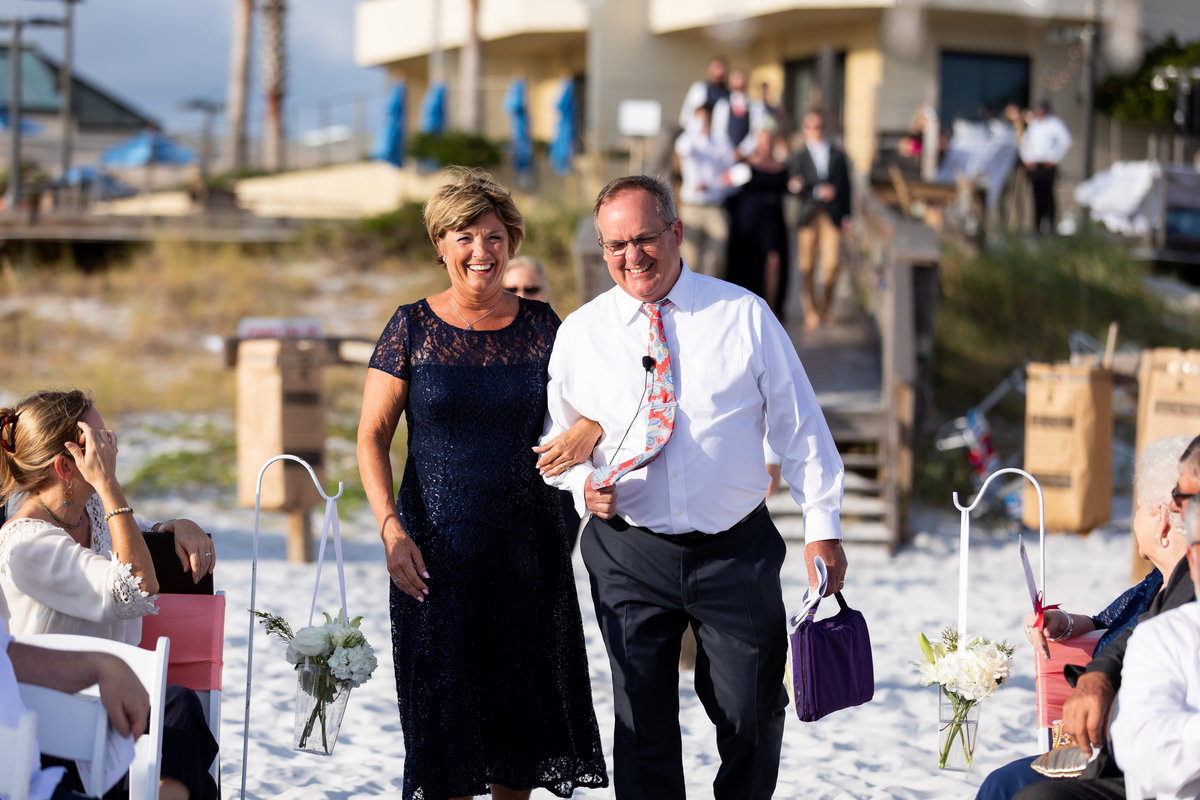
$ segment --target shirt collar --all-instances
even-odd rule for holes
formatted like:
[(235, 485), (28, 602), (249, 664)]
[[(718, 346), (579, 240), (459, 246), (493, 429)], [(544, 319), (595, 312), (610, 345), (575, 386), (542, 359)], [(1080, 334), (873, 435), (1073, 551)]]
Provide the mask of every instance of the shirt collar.
[[(664, 299), (668, 300), (682, 311), (691, 311), (695, 304), (695, 294), (698, 282), (695, 274), (681, 258), (681, 271), (675, 283), (668, 292)], [(642, 308), (643, 302), (632, 296), (617, 286), (616, 305), (627, 325), (631, 325), (642, 316)]]

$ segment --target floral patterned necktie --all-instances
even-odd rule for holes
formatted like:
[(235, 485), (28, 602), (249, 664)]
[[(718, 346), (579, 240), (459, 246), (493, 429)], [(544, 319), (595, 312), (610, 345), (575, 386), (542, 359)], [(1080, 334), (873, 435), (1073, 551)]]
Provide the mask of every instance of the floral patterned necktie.
[(654, 360), (650, 389), (645, 451), (622, 463), (597, 467), (587, 478), (584, 488), (597, 489), (610, 487), (626, 474), (647, 464), (657, 456), (672, 434), (677, 402), (673, 382), (670, 359), (662, 324), (661, 307), (670, 301), (664, 300), (654, 303), (644, 303), (643, 308), (650, 319), (648, 356)]

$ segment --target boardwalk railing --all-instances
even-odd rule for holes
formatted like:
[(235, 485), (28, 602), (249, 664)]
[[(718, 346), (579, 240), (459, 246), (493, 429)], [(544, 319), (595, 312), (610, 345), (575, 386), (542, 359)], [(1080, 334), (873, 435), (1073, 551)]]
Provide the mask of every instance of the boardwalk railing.
[(855, 272), (860, 295), (878, 330), (881, 352), (880, 442), (881, 464), (879, 486), (886, 509), (885, 520), (893, 549), (907, 539), (907, 510), (913, 484), (915, 434), (932, 389), (933, 330), (941, 253), (938, 233), (926, 224), (907, 218), (882, 203), (868, 191), (863, 191), (857, 212), (856, 263)]

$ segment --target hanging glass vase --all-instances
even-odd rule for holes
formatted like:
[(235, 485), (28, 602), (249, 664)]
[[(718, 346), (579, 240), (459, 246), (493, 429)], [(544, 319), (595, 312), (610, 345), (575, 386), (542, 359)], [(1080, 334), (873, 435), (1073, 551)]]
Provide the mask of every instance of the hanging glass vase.
[(350, 693), (350, 683), (336, 679), (326, 663), (303, 663), (297, 667), (297, 687), (293, 745), (295, 750), (325, 755), (332, 755)]
[(967, 772), (970, 768), (974, 754), (979, 716), (979, 701), (965, 699), (947, 691), (944, 686), (939, 686), (939, 729), (938, 748), (940, 769)]

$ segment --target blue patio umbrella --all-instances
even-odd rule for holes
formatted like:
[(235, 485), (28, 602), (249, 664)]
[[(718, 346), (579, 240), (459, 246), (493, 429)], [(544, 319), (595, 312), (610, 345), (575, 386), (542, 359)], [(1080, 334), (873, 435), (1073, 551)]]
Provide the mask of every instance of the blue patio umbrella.
[(385, 161), (399, 167), (403, 166), (405, 151), (406, 83), (402, 80), (395, 84), (389, 99), (383, 123), (377, 140), (371, 154), (372, 159)]
[[(39, 135), (43, 132), (44, 128), (41, 124), (26, 118), (22, 116), (20, 122), (20, 130), (23, 135)], [(10, 127), (8, 109), (8, 107), (0, 108), (0, 130), (8, 131)]]
[(117, 168), (133, 168), (158, 164), (173, 165), (184, 165), (193, 163), (198, 160), (197, 154), (189, 148), (176, 144), (159, 131), (147, 130), (135, 135), (125, 142), (107, 150), (101, 156), (101, 163), (106, 166)]
[(558, 174), (566, 174), (571, 170), (576, 132), (576, 116), (574, 92), (574, 84), (571, 78), (563, 78), (562, 90), (555, 105), (559, 118), (554, 139), (551, 144), (549, 156), (552, 166)]
[(444, 82), (437, 82), (430, 87), (423, 98), (420, 110), (419, 128), (422, 133), (440, 135), (445, 132), (446, 124), (446, 87)]
[(533, 143), (531, 138), (526, 95), (526, 83), (524, 79), (517, 77), (510, 82), (504, 102), (504, 108), (511, 118), (512, 129), (511, 152), (513, 167), (517, 173), (529, 173), (533, 168)]

